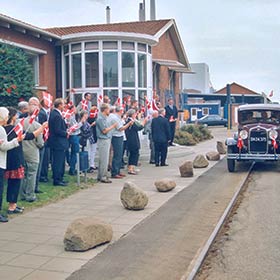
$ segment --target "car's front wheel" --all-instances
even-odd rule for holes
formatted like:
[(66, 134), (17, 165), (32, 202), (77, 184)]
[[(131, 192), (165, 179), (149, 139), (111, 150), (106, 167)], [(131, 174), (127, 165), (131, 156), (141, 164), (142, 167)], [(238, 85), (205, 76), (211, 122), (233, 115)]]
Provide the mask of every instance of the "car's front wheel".
[(235, 170), (235, 160), (233, 159), (227, 159), (227, 163), (228, 171), (230, 172), (234, 172)]

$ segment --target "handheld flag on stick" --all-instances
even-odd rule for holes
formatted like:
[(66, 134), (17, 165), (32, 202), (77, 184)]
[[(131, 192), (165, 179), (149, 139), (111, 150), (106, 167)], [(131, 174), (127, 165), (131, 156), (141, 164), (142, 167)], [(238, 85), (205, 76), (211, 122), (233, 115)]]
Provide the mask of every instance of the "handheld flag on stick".
[(15, 126), (13, 130), (16, 134), (16, 135), (20, 137), (21, 135), (22, 137), (24, 124), (25, 119), (23, 119), (25, 118), (21, 119), (19, 123)]
[(67, 133), (68, 131), (68, 134), (70, 134), (74, 132), (79, 128), (79, 124), (76, 124), (72, 126), (68, 129)]
[(31, 116), (29, 120), (29, 124), (31, 125), (34, 121), (38, 115), (39, 114), (39, 110), (40, 109), (36, 108)]
[(88, 110), (88, 101), (84, 99), (81, 101), (81, 103), (82, 109), (86, 111)]
[(45, 90), (43, 93), (43, 97), (44, 103), (46, 107), (51, 108), (52, 106), (53, 100), (53, 96), (47, 92)]
[(272, 89), (269, 95), (269, 97), (273, 97), (274, 93), (274, 91)]
[(152, 101), (152, 108), (154, 111), (158, 111), (159, 109), (156, 103), (156, 101), (154, 98)]

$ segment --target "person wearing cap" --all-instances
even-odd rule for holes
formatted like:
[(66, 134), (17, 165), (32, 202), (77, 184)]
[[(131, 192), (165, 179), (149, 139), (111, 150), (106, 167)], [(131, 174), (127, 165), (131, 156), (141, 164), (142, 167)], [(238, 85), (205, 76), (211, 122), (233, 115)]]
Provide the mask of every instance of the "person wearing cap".
[[(3, 188), (4, 190), (4, 173), (6, 168), (7, 158), (7, 151), (19, 146), (19, 141), (20, 143), (23, 139), (24, 137), (25, 136), (21, 135), (14, 139), (10, 141), (7, 141), (7, 135), (5, 130), (3, 126), (7, 124), (9, 113), (8, 109), (4, 107), (0, 107), (0, 211), (2, 210)], [(8, 219), (4, 216), (0, 214), (0, 222), (8, 222)]]

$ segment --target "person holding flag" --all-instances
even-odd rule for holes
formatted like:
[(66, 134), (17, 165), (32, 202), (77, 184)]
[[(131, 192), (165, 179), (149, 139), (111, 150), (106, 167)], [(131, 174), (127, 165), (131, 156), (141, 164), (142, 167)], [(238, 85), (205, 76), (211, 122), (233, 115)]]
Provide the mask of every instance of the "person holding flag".
[(80, 116), (81, 111), (87, 111), (88, 113), (88, 115), (91, 107), (91, 93), (87, 92), (84, 95), (84, 97), (78, 105), (77, 108), (77, 112)]
[[(24, 209), (23, 207), (18, 207), (17, 203), (21, 182), (24, 177), (24, 157), (22, 145), (21, 141), (18, 146), (12, 149), (7, 152), (7, 165), (5, 173), (5, 177), (7, 181), (7, 202), (9, 203), (8, 210), (8, 214), (13, 214), (22, 213)], [(8, 106), (9, 114), (7, 125), (4, 126), (5, 130), (8, 135), (8, 141), (11, 141), (19, 136), (17, 135), (23, 135), (23, 124), (21, 123), (23, 119), (15, 126), (18, 117), (18, 113), (16, 109)], [(24, 133), (24, 141), (32, 140), (42, 133), (47, 125), (46, 121), (42, 126), (33, 132), (28, 132)]]
[[(23, 142), (23, 151), (25, 163), (24, 165), (25, 169), (25, 176), (21, 183), (21, 191), (20, 195), (22, 200), (26, 200), (28, 202), (34, 202), (36, 199), (35, 188), (36, 184), (36, 180), (39, 164), (40, 156), (39, 151), (44, 145), (43, 137), (40, 133), (35, 139), (29, 140)], [(33, 97), (29, 99), (29, 115), (24, 121), (24, 132), (33, 132), (40, 128), (41, 126), (36, 120), (38, 116), (40, 103), (37, 97)]]
[[(3, 191), (4, 187), (4, 173), (6, 168), (7, 160), (7, 151), (19, 146), (19, 142), (21, 142), (24, 138), (23, 134), (22, 134), (16, 138), (10, 141), (8, 141), (6, 132), (3, 126), (7, 124), (9, 113), (8, 109), (4, 107), (0, 107), (0, 211), (2, 208)], [(0, 222), (8, 222), (8, 218), (0, 214)]]

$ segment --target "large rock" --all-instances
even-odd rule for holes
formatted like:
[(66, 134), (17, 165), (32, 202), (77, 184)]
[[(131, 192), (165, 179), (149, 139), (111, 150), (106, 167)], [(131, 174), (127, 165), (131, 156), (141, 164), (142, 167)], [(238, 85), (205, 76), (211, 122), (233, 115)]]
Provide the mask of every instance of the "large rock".
[(120, 198), (123, 205), (126, 209), (133, 210), (142, 210), (147, 206), (148, 202), (148, 197), (146, 193), (139, 188), (134, 183), (130, 182), (125, 182), (123, 189), (122, 189)]
[(183, 163), (179, 168), (181, 176), (182, 177), (193, 177), (194, 173), (193, 172), (193, 162), (191, 161), (187, 161)]
[(225, 154), (227, 153), (227, 149), (225, 143), (220, 141), (217, 141), (217, 150), (219, 154)]
[(176, 187), (176, 182), (173, 180), (166, 178), (163, 179), (155, 181), (155, 183), (154, 183), (156, 187), (159, 192), (166, 192), (170, 191)]
[(194, 160), (193, 163), (193, 167), (196, 168), (204, 168), (208, 167), (209, 163), (207, 159), (206, 159), (204, 155), (197, 155)]
[(209, 151), (206, 155), (206, 158), (210, 161), (219, 161), (220, 159), (220, 155), (219, 153), (215, 151), (211, 151), (210, 153)]
[(73, 221), (68, 227), (65, 234), (64, 239), (65, 251), (84, 251), (88, 250), (97, 246), (111, 241), (113, 236), (112, 226), (105, 223), (97, 219), (90, 217), (80, 218)]

